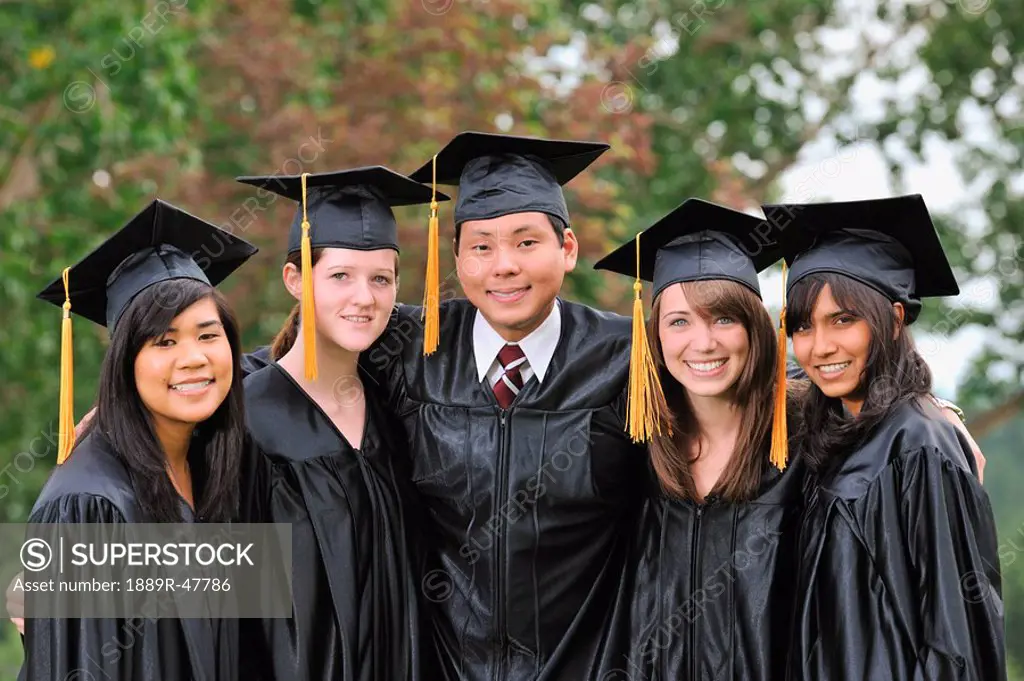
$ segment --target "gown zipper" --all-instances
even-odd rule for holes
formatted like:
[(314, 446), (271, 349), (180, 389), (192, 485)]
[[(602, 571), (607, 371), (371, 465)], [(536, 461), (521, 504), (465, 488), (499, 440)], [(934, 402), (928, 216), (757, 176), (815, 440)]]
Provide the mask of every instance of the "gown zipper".
[(497, 681), (504, 678), (506, 643), (505, 584), (505, 536), (506, 532), (504, 507), (507, 502), (508, 470), (508, 441), (507, 420), (508, 410), (501, 409), (499, 413), (499, 428), (500, 445), (498, 462), (497, 493), (496, 503), (494, 512), (499, 514), (499, 529), (494, 541), (495, 563), (495, 599), (497, 646), (496, 664), (493, 669), (492, 678)]
[[(690, 588), (689, 599), (694, 599), (699, 587), (701, 563), (700, 556), (701, 539), (700, 534), (703, 514), (705, 509), (705, 504), (701, 503), (696, 506), (691, 553), (690, 570)], [(690, 649), (691, 671), (690, 678), (695, 681), (699, 678), (698, 630), (702, 619), (699, 614), (694, 614), (688, 618), (690, 630)]]

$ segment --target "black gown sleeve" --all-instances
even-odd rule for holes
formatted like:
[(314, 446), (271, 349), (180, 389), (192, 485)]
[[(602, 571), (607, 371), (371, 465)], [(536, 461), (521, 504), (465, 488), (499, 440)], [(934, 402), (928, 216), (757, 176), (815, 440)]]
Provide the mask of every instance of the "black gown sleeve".
[(373, 384), (373, 388), (386, 407), (395, 414), (401, 414), (406, 403), (406, 383), (403, 356), (411, 344), (422, 343), (419, 308), (403, 304), (399, 304), (392, 313), (388, 326), (374, 344), (360, 355), (359, 363), (365, 374)]
[(242, 462), (240, 469), (240, 484), (239, 505), (237, 520), (243, 523), (270, 523), (269, 513), (271, 465), (270, 461), (262, 452), (252, 436), (247, 431), (244, 442)]
[(906, 594), (905, 607), (919, 609), (922, 616), (924, 647), (920, 661), (922, 678), (994, 680), (1006, 678), (1001, 583), (997, 540), (993, 513), (987, 497), (973, 473), (938, 452), (924, 451), (911, 459), (903, 477), (902, 494), (905, 506), (903, 530), (918, 589), (916, 594)]
[(273, 361), (270, 354), (271, 346), (262, 346), (253, 351), (242, 355), (240, 362), (242, 370), (242, 378), (259, 370), (268, 365)]
[[(19, 681), (70, 681), (74, 679), (102, 679), (106, 681), (174, 681), (237, 678), (237, 639), (229, 620), (180, 620), (169, 618), (134, 617), (127, 618), (26, 618), (25, 658)], [(110, 537), (118, 537), (126, 526), (124, 514), (109, 499), (93, 494), (75, 493), (60, 496), (38, 505), (30, 517), (30, 523), (93, 523), (108, 526)], [(122, 591), (118, 594), (95, 592), (94, 597), (106, 599), (130, 597)], [(89, 595), (78, 593), (75, 600), (80, 603)], [(27, 599), (29, 613), (32, 596), (30, 592)]]
[[(142, 671), (134, 669), (134, 656), (122, 654), (122, 648), (131, 649), (131, 643), (125, 640), (125, 633), (131, 634), (131, 628), (124, 626), (126, 621), (119, 619), (40, 619), (28, 618), (26, 622), (24, 642), (25, 658), (20, 679), (24, 681), (48, 681), (79, 678), (109, 679), (113, 681), (132, 681), (139, 678), (171, 678), (167, 677), (143, 675)], [(124, 519), (119, 511), (107, 500), (97, 496), (81, 494), (61, 497), (36, 509), (30, 518), (31, 523), (90, 523), (123, 524)], [(33, 594), (27, 594), (29, 601)]]
[(621, 422), (623, 430), (627, 430), (628, 422), (628, 382), (613, 401), (612, 408), (615, 418)]
[(802, 604), (797, 646), (791, 658), (791, 668), (799, 670), (792, 678), (836, 681), (884, 678), (900, 681), (924, 680), (997, 681), (1006, 679), (1001, 586), (994, 518), (987, 499), (977, 480), (957, 456), (930, 445), (903, 452), (857, 499), (838, 499), (828, 504), (830, 521), (814, 531), (823, 533), (824, 543), (812, 542), (815, 579), (812, 602)]
[[(270, 523), (270, 483), (272, 471), (271, 463), (259, 448), (251, 435), (246, 433), (240, 480), (240, 505), (237, 518), (242, 523)], [(264, 627), (264, 620), (259, 618), (243, 618), (238, 621), (240, 650), (239, 654), (240, 678), (249, 681), (273, 681), (272, 662)], [(276, 561), (282, 554), (282, 550), (263, 546), (259, 556), (260, 564), (267, 567), (260, 574), (268, 594), (273, 589), (275, 580), (285, 579), (276, 568)]]

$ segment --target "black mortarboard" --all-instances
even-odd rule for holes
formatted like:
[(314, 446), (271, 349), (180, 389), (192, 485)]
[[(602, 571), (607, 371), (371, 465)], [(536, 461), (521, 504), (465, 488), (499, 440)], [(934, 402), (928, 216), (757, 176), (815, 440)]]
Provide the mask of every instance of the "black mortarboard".
[(763, 219), (696, 198), (690, 198), (636, 237), (607, 255), (594, 265), (595, 269), (606, 270), (632, 277), (637, 276), (636, 240), (640, 239), (639, 278), (653, 283), (652, 299), (672, 283), (703, 280), (731, 280), (744, 285), (760, 297), (757, 273), (777, 261), (782, 256), (778, 244), (768, 237), (769, 227)]
[(842, 274), (873, 288), (892, 301), (904, 304), (906, 323), (914, 322), (920, 311), (922, 298), (959, 294), (959, 289), (922, 196), (916, 194), (890, 198), (845, 202), (764, 205), (763, 209), (781, 244), (789, 269), (788, 290), (807, 275), (825, 272)]
[(557, 217), (567, 226), (571, 224), (561, 187), (581, 172), (610, 147), (606, 143), (557, 140), (477, 132), (464, 132), (455, 136), (436, 156), (436, 179), (433, 159), (410, 175), (416, 182), (458, 185), (459, 192), (454, 212), (456, 226), (466, 221), (488, 219), (521, 212), (541, 212)]
[[(384, 166), (371, 166), (340, 171), (306, 175), (306, 215), (309, 223), (312, 248), (333, 247), (366, 250), (389, 248), (398, 251), (397, 226), (392, 207), (430, 203), (432, 190)], [(288, 253), (301, 249), (303, 210), (302, 175), (286, 176), (249, 176), (235, 178), (240, 182), (261, 188), (300, 203), (289, 233)], [(447, 196), (439, 193), (438, 200), (449, 200)]]
[[(188, 278), (216, 285), (257, 252), (257, 248), (246, 241), (225, 231), (166, 202), (157, 198), (119, 230), (68, 271), (68, 297), (74, 312), (112, 331), (117, 321), (132, 299), (149, 286), (166, 280)], [(58, 277), (37, 296), (60, 307), (66, 300), (63, 277)]]
[(302, 295), (300, 316), (303, 326), (305, 377), (314, 381), (317, 376), (315, 316), (313, 302), (312, 249), (326, 247), (362, 250), (393, 249), (398, 252), (397, 224), (391, 207), (429, 203), (435, 208), (437, 199), (448, 200), (447, 196), (439, 194), (401, 174), (383, 166), (369, 166), (327, 173), (284, 176), (251, 176), (235, 178), (240, 182), (295, 200), (300, 204), (290, 229), (288, 253), (301, 251)]
[(73, 383), (73, 359), (71, 311), (107, 328), (111, 332), (132, 300), (144, 290), (158, 283), (176, 279), (192, 279), (212, 285), (217, 285), (259, 250), (244, 240), (229, 233), (162, 200), (156, 199), (101, 245), (47, 286), (38, 297), (65, 309), (62, 323), (58, 465), (65, 461), (74, 446)]

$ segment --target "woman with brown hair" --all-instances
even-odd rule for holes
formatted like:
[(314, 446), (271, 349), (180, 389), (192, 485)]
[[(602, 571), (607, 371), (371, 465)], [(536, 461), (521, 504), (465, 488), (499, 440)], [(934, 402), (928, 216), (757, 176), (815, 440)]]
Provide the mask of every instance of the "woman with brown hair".
[(244, 182), (300, 202), (290, 233), (288, 259), (282, 270), (285, 287), (298, 302), (270, 350), (269, 362), (245, 378), (247, 424), (260, 453), (244, 472), (244, 517), (250, 522), (291, 523), (292, 554), (283, 557), (292, 567), (293, 617), (263, 622), (262, 631), (242, 631), (251, 643), (253, 675), (284, 681), (397, 681), (419, 678), (415, 561), (409, 549), (412, 493), (398, 426), (357, 360), (385, 330), (395, 304), (398, 285), (397, 225), (391, 207), (430, 202), (431, 190), (389, 169), (379, 166), (309, 176), (239, 178)]
[(779, 259), (776, 247), (757, 242), (756, 235), (765, 233), (762, 220), (698, 199), (690, 199), (637, 238), (606, 257), (595, 267), (631, 275), (638, 259), (639, 278), (653, 282), (654, 305), (647, 329), (654, 362), (665, 390), (653, 392), (654, 433), (649, 445), (652, 490), (644, 508), (637, 540), (631, 626), (631, 655), (621, 671), (631, 679), (777, 679), (783, 673), (792, 593), (791, 560), (802, 473), (797, 461), (786, 467), (784, 428), (780, 429), (771, 461), (778, 362), (776, 332), (761, 300), (757, 272)]

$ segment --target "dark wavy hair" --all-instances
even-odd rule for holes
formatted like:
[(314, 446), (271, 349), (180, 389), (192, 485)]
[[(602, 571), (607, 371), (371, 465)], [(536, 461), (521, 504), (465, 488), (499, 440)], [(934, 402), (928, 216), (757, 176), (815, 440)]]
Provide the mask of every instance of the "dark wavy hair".
[(115, 327), (101, 370), (96, 416), (87, 427), (87, 432), (95, 429), (106, 438), (128, 469), (140, 508), (149, 522), (182, 522), (180, 499), (167, 472), (165, 454), (156, 436), (151, 414), (144, 404), (136, 386), (134, 364), (145, 343), (164, 334), (175, 317), (194, 304), (208, 298), (214, 301), (232, 351), (233, 379), (227, 396), (211, 417), (197, 426), (189, 451), (189, 461), (196, 490), (196, 515), (208, 522), (227, 522), (235, 516), (239, 495), (238, 483), (245, 431), (240, 339), (237, 323), (224, 297), (213, 286), (191, 279), (176, 279), (155, 284), (141, 292), (128, 306)]
[(871, 287), (845, 276), (832, 273), (812, 274), (796, 283), (789, 295), (787, 310), (787, 333), (791, 337), (796, 329), (810, 322), (815, 304), (825, 286), (829, 287), (832, 297), (840, 309), (867, 323), (870, 330), (869, 352), (858, 389), (865, 399), (856, 419), (845, 414), (840, 399), (827, 397), (817, 386), (812, 385), (803, 401), (801, 418), (792, 443), (805, 458), (811, 470), (820, 475), (834, 468), (870, 435), (891, 410), (900, 404), (927, 397), (931, 390), (931, 372), (925, 361), (916, 350), (912, 337), (897, 315), (891, 301)]

